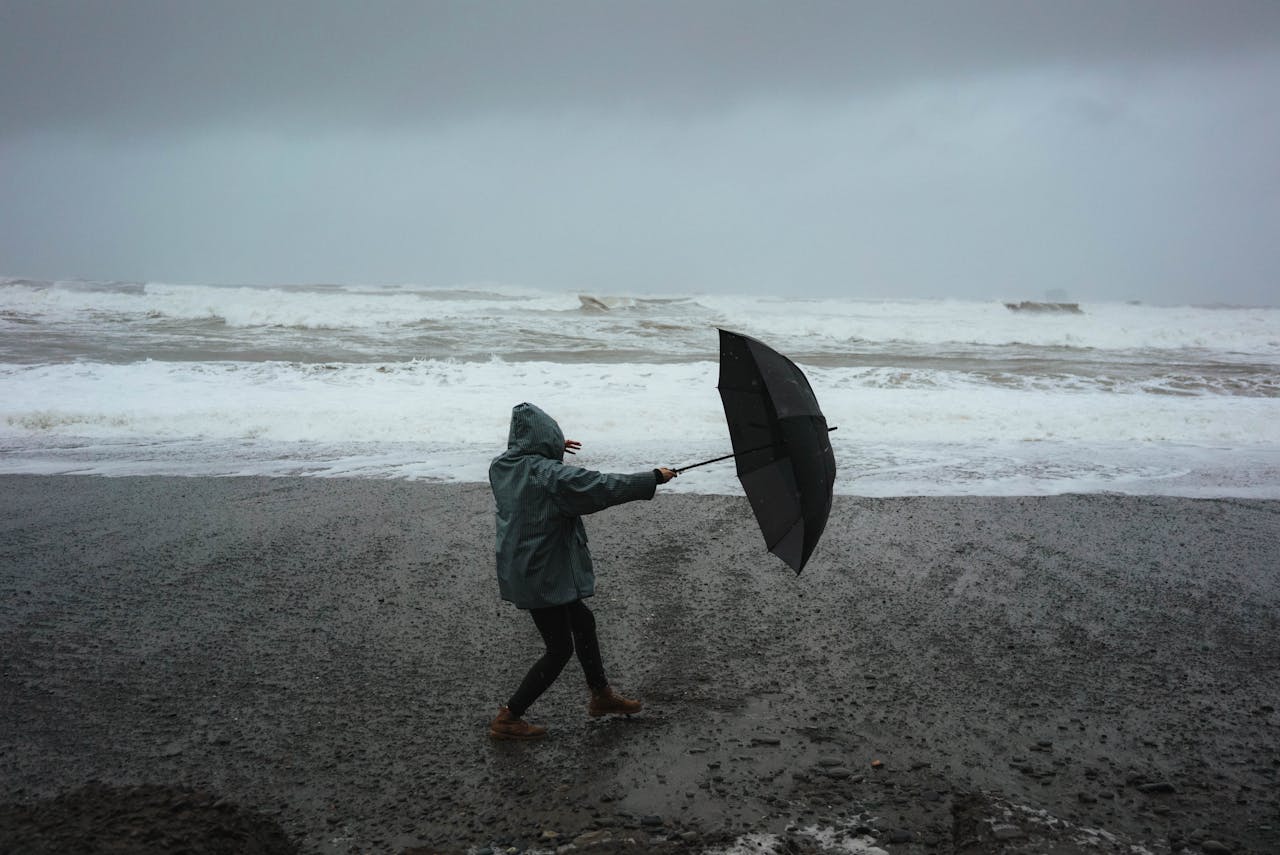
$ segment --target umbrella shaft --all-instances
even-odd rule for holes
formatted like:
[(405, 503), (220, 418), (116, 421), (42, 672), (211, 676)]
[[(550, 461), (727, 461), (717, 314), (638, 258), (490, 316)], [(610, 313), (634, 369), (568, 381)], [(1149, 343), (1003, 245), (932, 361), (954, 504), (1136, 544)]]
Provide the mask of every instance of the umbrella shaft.
[[(755, 448), (729, 454), (718, 457), (675, 469), (674, 471), (678, 474), (690, 469), (733, 458), (758, 451), (776, 447), (779, 443), (771, 443)], [(830, 432), (837, 430), (837, 426), (833, 426), (826, 429)]]

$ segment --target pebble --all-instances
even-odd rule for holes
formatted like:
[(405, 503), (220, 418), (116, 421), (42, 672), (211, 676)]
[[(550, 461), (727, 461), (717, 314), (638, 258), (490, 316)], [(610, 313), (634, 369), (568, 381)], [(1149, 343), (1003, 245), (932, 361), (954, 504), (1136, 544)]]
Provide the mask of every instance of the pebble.
[(641, 826), (654, 827), (663, 825), (663, 821), (661, 817), (656, 815), (648, 815), (641, 817)]
[(1225, 844), (1216, 840), (1204, 840), (1200, 845), (1203, 852), (1207, 855), (1231, 855), (1233, 849)]
[(611, 839), (611, 833), (607, 830), (599, 830), (591, 832), (587, 832), (580, 835), (573, 840), (574, 845), (580, 847), (586, 847), (597, 844), (606, 842)]
[(1025, 834), (1022, 829), (1016, 826), (1008, 825), (1001, 825), (993, 827), (993, 833), (996, 839), (1002, 841), (1007, 841), (1022, 838)]
[(1176, 793), (1176, 787), (1171, 782), (1154, 782), (1152, 783), (1145, 783), (1138, 786), (1138, 790), (1143, 793), (1149, 794)]
[(913, 837), (911, 831), (901, 830), (894, 830), (889, 835), (888, 839), (890, 843), (897, 844), (908, 843), (912, 841)]

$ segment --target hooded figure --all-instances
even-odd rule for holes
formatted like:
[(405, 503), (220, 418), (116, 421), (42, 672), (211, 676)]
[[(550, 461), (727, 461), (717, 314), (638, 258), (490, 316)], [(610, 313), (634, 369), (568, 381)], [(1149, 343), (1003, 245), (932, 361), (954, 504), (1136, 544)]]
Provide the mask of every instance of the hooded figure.
[(513, 409), (507, 450), (491, 462), (489, 476), (496, 504), (496, 561), (499, 590), (502, 598), (530, 612), (546, 645), (546, 653), (531, 669), (522, 684), (491, 725), (491, 735), (500, 738), (534, 738), (545, 735), (545, 729), (527, 724), (519, 717), (554, 680), (576, 650), (593, 695), (588, 710), (591, 715), (639, 712), (641, 704), (614, 694), (607, 684), (600, 658), (593, 615), (581, 600), (595, 594), (594, 570), (581, 517), (618, 504), (653, 497), (657, 486), (676, 476), (670, 469), (659, 468), (633, 474), (606, 474), (564, 464), (564, 454), (581, 446), (566, 438), (555, 420), (533, 404), (521, 403)]
[(497, 505), (496, 548), (498, 582), (501, 596), (523, 610), (562, 605), (594, 595), (595, 583), (593, 567), (581, 516), (629, 501), (654, 498), (658, 480), (652, 470), (629, 475), (605, 474), (563, 464), (567, 442), (559, 426), (548, 414), (532, 404), (522, 403), (513, 409), (507, 451), (492, 461), (489, 477)]

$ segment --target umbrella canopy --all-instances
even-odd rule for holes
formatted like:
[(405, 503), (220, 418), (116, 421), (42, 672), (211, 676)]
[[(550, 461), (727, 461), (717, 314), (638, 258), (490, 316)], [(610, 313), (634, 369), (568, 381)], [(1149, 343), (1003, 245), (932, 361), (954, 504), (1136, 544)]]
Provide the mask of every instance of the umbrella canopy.
[(800, 573), (824, 530), (830, 510), (836, 469), (827, 424), (806, 377), (792, 361), (757, 340), (721, 329), (719, 389), (730, 433), (738, 475), (770, 551)]

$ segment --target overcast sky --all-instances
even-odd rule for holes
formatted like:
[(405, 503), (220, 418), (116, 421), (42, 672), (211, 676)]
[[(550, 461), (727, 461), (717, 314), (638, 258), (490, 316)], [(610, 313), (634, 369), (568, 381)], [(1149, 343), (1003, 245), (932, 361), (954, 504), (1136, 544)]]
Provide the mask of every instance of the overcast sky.
[(1280, 304), (1280, 2), (1220, 0), (938, 0), (927, 2), (431, 2), (0, 0), (0, 275), (182, 282), (507, 284), (614, 293), (722, 292), (890, 297), (1041, 298), (1056, 288), (1076, 299)]

